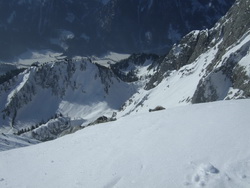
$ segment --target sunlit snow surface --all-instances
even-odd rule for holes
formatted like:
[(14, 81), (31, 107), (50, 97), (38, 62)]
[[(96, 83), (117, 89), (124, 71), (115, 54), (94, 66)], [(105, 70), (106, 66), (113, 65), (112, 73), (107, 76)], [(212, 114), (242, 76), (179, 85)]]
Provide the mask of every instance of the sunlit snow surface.
[(15, 187), (21, 188), (26, 187), (46, 188), (91, 187), (99, 188), (120, 187), (145, 187), (153, 187), (157, 188), (168, 187), (174, 188), (187, 187), (233, 188), (237, 187), (250, 188), (250, 119), (249, 112), (250, 100), (236, 100), (177, 107), (157, 112), (148, 112), (127, 116), (114, 122), (96, 125), (89, 127), (70, 135), (48, 142), (28, 147), (7, 151), (0, 153), (0, 188)]

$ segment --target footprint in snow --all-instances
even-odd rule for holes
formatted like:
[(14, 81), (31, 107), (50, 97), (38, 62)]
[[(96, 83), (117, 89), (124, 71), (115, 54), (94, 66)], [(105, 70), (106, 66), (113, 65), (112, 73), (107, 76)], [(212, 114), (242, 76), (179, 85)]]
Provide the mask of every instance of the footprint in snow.
[(219, 174), (220, 171), (215, 167), (212, 164), (208, 163), (204, 163), (199, 165), (195, 168), (195, 171), (191, 177), (191, 178), (190, 182), (186, 182), (185, 185), (187, 186), (192, 185), (196, 185), (202, 187), (206, 185), (212, 178), (218, 174)]

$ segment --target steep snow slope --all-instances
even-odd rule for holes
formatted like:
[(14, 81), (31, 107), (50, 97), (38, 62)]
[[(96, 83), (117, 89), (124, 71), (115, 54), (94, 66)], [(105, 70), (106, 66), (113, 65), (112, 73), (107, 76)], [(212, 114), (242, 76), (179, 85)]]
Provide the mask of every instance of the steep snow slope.
[(170, 71), (169, 75), (161, 81), (161, 83), (154, 88), (150, 90), (141, 89), (131, 97), (131, 100), (126, 102), (124, 106), (123, 111), (121, 111), (119, 115), (126, 115), (131, 113), (135, 113), (143, 111), (144, 112), (149, 110), (149, 108), (153, 108), (158, 105), (162, 105), (166, 108), (170, 108), (175, 106), (191, 104), (191, 100), (193, 96), (199, 81), (205, 73), (204, 71), (211, 61), (218, 50), (218, 48), (216, 47), (210, 50), (206, 53), (202, 54), (196, 61), (191, 64), (184, 66), (178, 70)]
[(12, 79), (11, 81), (3, 83), (0, 87), (0, 96), (1, 122), (0, 127), (7, 127), (12, 128), (12, 133), (21, 128), (29, 128), (38, 123), (45, 122), (55, 115), (61, 114), (65, 117), (69, 117), (73, 119), (80, 119), (88, 121), (91, 121), (104, 114), (111, 116), (113, 111), (119, 110), (121, 106), (135, 91), (133, 85), (124, 82), (120, 80), (107, 68), (94, 64), (88, 59), (80, 58), (82, 59), (67, 60), (63, 60), (36, 67), (31, 67)]
[[(207, 102), (230, 99), (249, 98), (250, 96), (249, 56), (250, 52), (250, 23), (249, 19), (250, 13), (250, 0), (237, 0), (233, 7), (229, 11), (215, 26), (209, 30), (196, 31), (192, 31), (181, 40), (179, 44), (174, 45), (168, 54), (164, 58), (160, 58), (149, 67), (143, 74), (148, 76), (145, 87), (141, 89), (130, 98), (123, 107), (123, 111), (119, 114), (121, 116), (136, 112), (145, 111), (158, 105), (162, 105), (167, 108), (179, 105)], [(142, 71), (143, 66), (139, 67)], [(152, 70), (152, 74), (148, 73)]]
[(114, 122), (89, 127), (74, 134), (63, 137), (56, 140), (37, 145), (4, 152), (0, 152), (0, 187), (42, 187), (52, 188), (59, 187), (130, 187), (153, 187), (157, 188), (166, 187), (176, 188), (191, 187), (236, 188), (234, 187), (248, 188), (250, 184), (250, 151), (249, 147), (250, 141), (249, 112), (250, 100), (226, 101), (173, 108), (163, 111), (124, 117)]
[[(213, 68), (213, 71), (209, 72), (208, 70), (214, 62), (216, 55), (220, 50), (219, 46), (221, 42), (220, 42), (200, 55), (195, 61), (176, 70), (169, 70), (165, 72), (166, 76), (159, 83), (155, 82), (157, 86), (149, 90), (142, 88), (129, 99), (125, 104), (122, 111), (118, 114), (121, 116), (133, 113), (148, 111), (149, 108), (153, 108), (158, 105), (162, 105), (166, 108), (170, 108), (175, 106), (184, 105), (200, 102), (206, 102), (219, 100), (232, 99), (246, 98), (250, 81), (249, 69), (250, 65), (249, 57), (250, 59), (250, 34), (246, 33), (239, 41), (228, 48), (228, 50), (217, 63)], [(241, 89), (236, 85), (236, 81), (238, 78), (241, 82)], [(204, 90), (200, 91), (202, 87), (201, 83), (205, 82)], [(231, 62), (234, 62), (234, 66), (229, 67)], [(236, 72), (239, 68), (242, 72)], [(146, 70), (144, 74), (148, 74)], [(246, 88), (243, 88), (244, 84)]]

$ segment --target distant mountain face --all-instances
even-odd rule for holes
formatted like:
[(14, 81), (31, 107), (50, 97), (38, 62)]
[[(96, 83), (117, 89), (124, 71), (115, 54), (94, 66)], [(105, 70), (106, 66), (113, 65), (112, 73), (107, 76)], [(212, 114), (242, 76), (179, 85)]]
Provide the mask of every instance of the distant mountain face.
[(211, 1), (191, 0), (180, 1), (172, 0), (72, 0), (7, 0), (0, 0), (0, 34), (1, 38), (0, 51), (0, 58), (2, 59), (14, 56), (28, 49), (53, 49), (58, 51), (62, 51), (69, 55), (85, 55), (103, 53), (108, 51), (131, 52), (166, 52), (172, 44), (176, 42), (185, 34), (194, 29), (210, 28), (221, 16), (223, 16), (235, 0), (215, 0)]

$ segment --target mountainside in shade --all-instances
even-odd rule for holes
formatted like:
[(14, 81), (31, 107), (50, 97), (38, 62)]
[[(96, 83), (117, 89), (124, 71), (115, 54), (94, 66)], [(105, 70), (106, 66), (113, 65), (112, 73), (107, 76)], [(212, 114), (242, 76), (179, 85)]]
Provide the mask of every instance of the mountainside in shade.
[(123, 188), (133, 188), (148, 187), (160, 188), (164, 187), (173, 188), (195, 188), (199, 187), (212, 188), (249, 188), (250, 182), (250, 151), (249, 147), (250, 139), (249, 113), (250, 99), (233, 101), (223, 101), (211, 103), (193, 105), (169, 109), (159, 112), (147, 113), (123, 117), (115, 122), (106, 123), (86, 128), (75, 133), (55, 140), (24, 148), (0, 152), (0, 188), (18, 187), (55, 188), (55, 187), (66, 188), (72, 187), (77, 188), (87, 187), (104, 188), (116, 187)]
[(83, 128), (102, 122), (113, 121), (121, 117), (132, 114), (148, 112), (158, 106), (163, 106), (158, 108), (169, 108), (184, 105), (222, 100), (242, 99), (250, 97), (250, 0), (237, 0), (227, 14), (216, 23), (214, 27), (209, 30), (196, 30), (183, 37), (179, 44), (175, 44), (168, 54), (163, 56), (142, 53), (138, 54), (133, 54), (129, 57), (123, 54), (117, 63), (114, 59), (115, 53), (102, 59), (93, 57), (85, 58), (63, 59), (41, 64), (37, 63), (25, 70), (21, 69), (13, 71), (0, 77), (0, 131), (5, 134), (14, 134), (42, 141), (51, 140)]
[(101, 54), (109, 51), (113, 51), (126, 53), (141, 52), (157, 52), (166, 53), (169, 48), (184, 35), (192, 30), (197, 29), (210, 28), (229, 8), (235, 0), (215, 0), (211, 1), (189, 0), (175, 1), (177, 0), (108, 0), (104, 1), (94, 0), (27, 0), (0, 0), (0, 34), (1, 38), (0, 51), (0, 60), (12, 58), (30, 49), (50, 49), (70, 55), (86, 55)]

